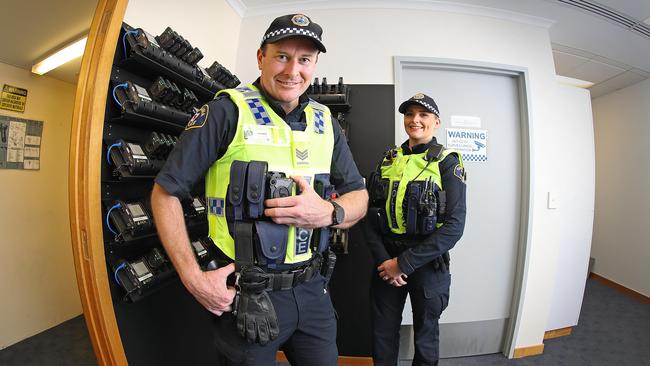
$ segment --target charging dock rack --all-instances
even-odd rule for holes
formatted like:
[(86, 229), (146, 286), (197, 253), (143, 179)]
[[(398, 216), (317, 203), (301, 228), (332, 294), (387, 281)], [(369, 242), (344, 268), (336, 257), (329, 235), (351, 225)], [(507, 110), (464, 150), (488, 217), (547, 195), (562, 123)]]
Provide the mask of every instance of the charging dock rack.
[[(135, 28), (123, 23), (116, 50), (108, 89), (103, 137), (104, 150), (101, 179), (105, 253), (114, 303), (138, 303), (172, 283), (179, 285), (178, 277), (157, 235), (149, 200), (155, 177), (172, 151), (187, 123), (202, 105), (213, 99), (216, 92), (227, 87), (237, 86), (240, 80), (217, 61), (207, 70), (196, 63), (203, 58), (202, 51), (169, 27), (160, 35), (153, 36), (141, 28)], [(214, 265), (213, 243), (207, 239), (207, 213), (203, 185), (198, 184), (182, 202), (187, 233), (193, 241), (199, 241), (205, 250), (196, 259), (204, 269)]]

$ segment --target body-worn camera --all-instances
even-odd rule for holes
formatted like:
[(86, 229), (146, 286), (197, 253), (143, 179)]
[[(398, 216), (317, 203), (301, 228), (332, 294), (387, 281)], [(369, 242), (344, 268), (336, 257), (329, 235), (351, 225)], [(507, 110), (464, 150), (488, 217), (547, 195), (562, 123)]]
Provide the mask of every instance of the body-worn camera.
[(285, 197), (291, 196), (294, 182), (291, 178), (287, 178), (284, 173), (271, 171), (267, 173), (267, 186), (266, 197), (267, 199)]
[(117, 210), (110, 212), (112, 221), (116, 224), (117, 231), (122, 235), (128, 234), (131, 235), (139, 235), (148, 232), (153, 226), (151, 217), (142, 203), (137, 201), (135, 202), (131, 202), (117, 201)]
[(222, 65), (216, 61), (206, 70), (207, 74), (213, 79), (217, 81), (222, 84), (228, 88), (233, 88), (240, 84), (240, 80), (234, 75), (226, 68)]
[(123, 140), (119, 140), (113, 145), (115, 149), (109, 149), (108, 153), (115, 167), (114, 174), (118, 176), (126, 174), (133, 175), (151, 175), (157, 173), (163, 165), (164, 161), (156, 159), (150, 159), (144, 151), (141, 145), (133, 142), (127, 142)]
[(386, 178), (382, 178), (379, 172), (375, 171), (370, 174), (367, 180), (368, 182), (368, 187), (367, 187), (369, 194), (371, 203), (376, 205), (384, 203), (388, 196), (389, 186), (390, 181)]

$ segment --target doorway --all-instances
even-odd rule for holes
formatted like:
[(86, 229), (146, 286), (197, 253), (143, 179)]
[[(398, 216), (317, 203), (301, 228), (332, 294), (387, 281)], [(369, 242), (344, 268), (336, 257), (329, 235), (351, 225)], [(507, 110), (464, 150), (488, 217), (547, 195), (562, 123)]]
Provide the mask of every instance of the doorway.
[[(452, 285), (449, 305), (440, 319), (440, 357), (453, 357), (502, 352), (508, 356), (513, 351), (512, 338), (516, 323), (520, 288), (529, 233), (531, 177), (530, 133), (526, 89), (527, 70), (517, 67), (453, 60), (395, 57), (395, 106), (420, 91), (434, 98), (441, 112), (441, 128), (435, 133), (439, 143), (448, 146), (460, 132), (485, 133), (486, 139), (478, 142), (476, 152), (463, 152), (467, 178), (467, 215), (464, 235), (451, 252)], [(403, 325), (400, 357), (406, 359), (413, 357), (411, 302), (407, 302), (403, 315)], [(395, 134), (398, 147), (407, 138), (402, 126), (402, 114), (396, 114)]]

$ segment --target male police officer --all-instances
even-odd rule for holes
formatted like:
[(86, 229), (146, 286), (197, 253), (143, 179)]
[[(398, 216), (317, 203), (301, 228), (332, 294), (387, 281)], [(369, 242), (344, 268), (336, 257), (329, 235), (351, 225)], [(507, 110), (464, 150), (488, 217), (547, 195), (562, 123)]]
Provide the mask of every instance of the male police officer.
[(433, 135), (440, 124), (438, 107), (431, 97), (420, 92), (400, 105), (399, 112), (404, 114), (404, 127), (409, 139), (399, 147), (388, 151), (377, 170), (368, 180), (368, 189), (370, 193), (370, 208), (363, 228), (377, 267), (377, 274), (372, 278), (373, 358), (377, 366), (393, 366), (397, 364), (401, 316), (407, 294), (410, 295), (413, 313), (415, 346), (413, 365), (437, 365), (439, 356), (438, 335), (438, 319), (448, 303), (450, 281), (448, 252), (460, 238), (464, 230), (465, 216), (465, 173), (460, 155), (444, 148)]
[[(257, 56), (261, 77), (249, 86), (222, 91), (193, 117), (158, 177), (152, 193), (152, 205), (160, 237), (186, 288), (208, 310), (216, 315), (216, 344), (222, 360), (227, 364), (258, 365), (274, 364), (277, 350), (282, 349), (292, 363), (302, 365), (335, 365), (337, 361), (335, 316), (326, 286), (324, 266), (333, 266), (328, 260), (326, 227), (347, 228), (366, 214), (367, 194), (340, 127), (327, 107), (310, 100), (305, 93), (312, 80), (319, 54), (326, 51), (321, 39), (323, 29), (304, 14), (292, 14), (276, 18), (264, 34)], [(196, 263), (183, 220), (183, 213), (179, 199), (185, 197), (204, 175), (209, 211), (209, 233), (221, 256), (233, 263), (210, 272), (202, 272)], [(226, 279), (235, 270), (237, 275), (237, 288), (227, 286)], [(328, 201), (330, 181), (340, 196)]]

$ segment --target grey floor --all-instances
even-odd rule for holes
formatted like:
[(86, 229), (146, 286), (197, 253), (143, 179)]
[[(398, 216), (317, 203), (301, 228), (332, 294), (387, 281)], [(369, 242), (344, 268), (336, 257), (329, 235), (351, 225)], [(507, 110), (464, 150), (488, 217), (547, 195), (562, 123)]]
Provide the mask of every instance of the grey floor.
[[(650, 306), (620, 293), (594, 280), (588, 280), (579, 324), (569, 336), (546, 341), (543, 355), (514, 360), (510, 360), (499, 354), (441, 360), (440, 366), (516, 365), (557, 366), (594, 365), (637, 366), (650, 365)], [(15, 365), (97, 365), (83, 318), (80, 316), (0, 351), (0, 365), (6, 366)], [(410, 365), (410, 361), (403, 361), (401, 365)]]

